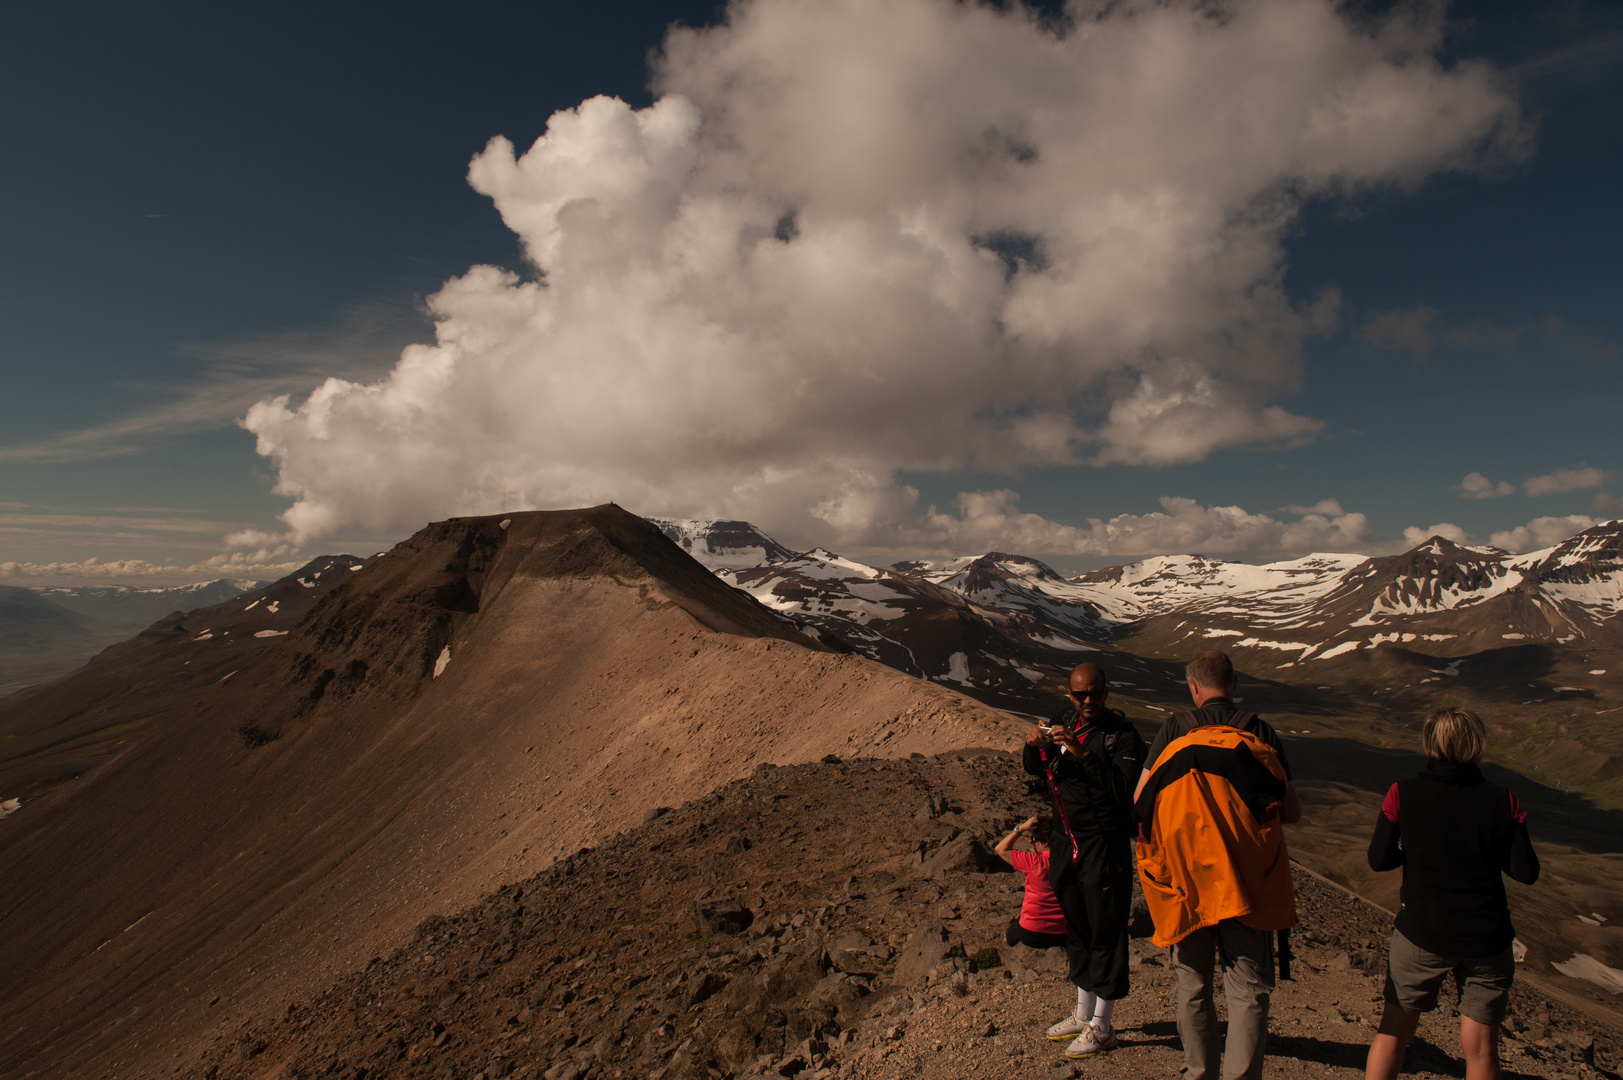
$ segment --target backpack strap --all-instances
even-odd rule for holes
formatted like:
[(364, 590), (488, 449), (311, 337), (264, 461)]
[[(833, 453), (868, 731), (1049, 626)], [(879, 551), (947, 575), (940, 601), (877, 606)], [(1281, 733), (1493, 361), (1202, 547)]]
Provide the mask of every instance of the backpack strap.
[[(1255, 735), (1261, 717), (1254, 712), (1238, 711), (1228, 720), (1227, 725)], [(1177, 724), (1175, 738), (1180, 738), (1195, 730), (1199, 726), (1193, 710), (1183, 710), (1172, 715)], [(1169, 742), (1174, 740), (1169, 738)]]

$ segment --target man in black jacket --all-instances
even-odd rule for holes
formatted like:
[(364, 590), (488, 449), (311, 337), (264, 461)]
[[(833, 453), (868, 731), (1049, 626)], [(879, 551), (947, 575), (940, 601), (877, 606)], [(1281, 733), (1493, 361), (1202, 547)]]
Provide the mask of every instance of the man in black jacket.
[(1121, 712), (1107, 708), (1108, 679), (1096, 665), (1081, 664), (1069, 676), (1069, 701), (1047, 725), (1036, 725), (1028, 735), (1023, 753), (1025, 771), (1044, 778), (1055, 808), (1049, 877), (1066, 919), (1070, 979), (1077, 988), (1077, 1004), (1072, 1016), (1051, 1026), (1045, 1034), (1052, 1040), (1070, 1040), (1066, 1057), (1085, 1058), (1116, 1048), (1117, 1040), (1111, 1021), (1114, 1003), (1128, 993), (1128, 934), (1132, 889), (1132, 792), (1146, 758), (1143, 738)]

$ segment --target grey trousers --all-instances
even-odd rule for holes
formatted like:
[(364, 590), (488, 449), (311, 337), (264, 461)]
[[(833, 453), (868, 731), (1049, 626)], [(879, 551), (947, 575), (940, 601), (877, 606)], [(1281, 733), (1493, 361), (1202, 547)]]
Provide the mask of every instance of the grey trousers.
[(1217, 957), (1221, 955), (1225, 997), (1228, 1008), (1228, 1031), (1223, 1053), (1222, 1080), (1260, 1080), (1262, 1075), (1271, 992), (1274, 987), (1273, 932), (1248, 928), (1231, 918), (1196, 931), (1172, 946), (1171, 954), (1178, 985), (1177, 1026), (1186, 1056), (1187, 1080), (1219, 1080), (1219, 1028), (1212, 987)]

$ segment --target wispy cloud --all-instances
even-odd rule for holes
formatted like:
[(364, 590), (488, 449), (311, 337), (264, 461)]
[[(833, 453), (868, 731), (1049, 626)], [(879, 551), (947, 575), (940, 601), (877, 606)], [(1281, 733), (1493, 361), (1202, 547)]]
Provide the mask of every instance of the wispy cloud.
[(215, 521), (181, 517), (158, 518), (131, 516), (120, 514), (24, 513), (0, 510), (0, 528), (13, 529), (46, 527), (82, 531), (117, 529), (123, 532), (150, 532), (219, 535), (232, 526)]
[(1599, 69), (1623, 62), (1623, 32), (1612, 32), (1577, 42), (1537, 55), (1510, 68), (1509, 73), (1519, 81), (1524, 82)]
[(1391, 351), (1408, 351), (1423, 359), (1428, 357), (1435, 343), (1432, 326), (1440, 314), (1434, 307), (1422, 306), (1411, 309), (1392, 310), (1378, 313), (1370, 317), (1359, 330), (1359, 337), (1378, 348)]
[(329, 377), (369, 378), (388, 370), (398, 359), (402, 348), (427, 324), (424, 315), (404, 305), (371, 304), (352, 307), (335, 327), (261, 335), (247, 340), (182, 344), (177, 351), (200, 362), (200, 371), (187, 381), (132, 383), (127, 388), (158, 400), (156, 404), (108, 421), (22, 443), (0, 445), (0, 464), (36, 464), (104, 459), (143, 452), (157, 442), (179, 435), (235, 427), (255, 402), (277, 394), (306, 392)]
[(1613, 473), (1585, 465), (1575, 469), (1563, 468), (1544, 475), (1528, 479), (1523, 484), (1524, 493), (1531, 497), (1564, 493), (1601, 487), (1612, 477)]
[[(147, 565), (170, 564), (178, 551), (189, 561), (202, 560), (228, 550), (227, 537), (248, 527), (244, 522), (219, 519), (209, 512), (155, 508), (107, 508), (79, 509), (11, 503), (0, 506), (0, 559), (13, 564), (65, 565), (77, 563), (92, 552), (98, 564), (137, 562)], [(257, 561), (268, 561), (287, 552), (285, 548)], [(221, 557), (241, 559), (247, 551)]]
[[(214, 519), (204, 512), (151, 507), (103, 508), (86, 511), (19, 503), (0, 504), (0, 582), (27, 584), (122, 581), (169, 585), (221, 578), (265, 578), (281, 576), (305, 562), (288, 545), (250, 546), (243, 550), (228, 550), (228, 534), (245, 532), (244, 523)], [(46, 558), (19, 556), (21, 552), (49, 553)]]
[(1435, 307), (1421, 306), (1413, 308), (1382, 311), (1369, 315), (1357, 330), (1357, 337), (1382, 350), (1411, 353), (1423, 361), (1437, 348), (1512, 350), (1535, 347), (1587, 361), (1610, 360), (1623, 355), (1617, 344), (1600, 338), (1555, 315), (1512, 325), (1481, 320), (1452, 324)]

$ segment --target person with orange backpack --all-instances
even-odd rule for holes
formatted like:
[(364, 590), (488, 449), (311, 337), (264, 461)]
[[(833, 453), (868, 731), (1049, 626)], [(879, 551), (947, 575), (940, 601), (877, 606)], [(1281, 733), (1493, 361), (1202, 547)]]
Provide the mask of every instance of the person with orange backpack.
[(1294, 897), (1282, 825), (1300, 821), (1301, 809), (1277, 733), (1256, 714), (1240, 712), (1233, 700), (1238, 681), (1227, 655), (1210, 649), (1197, 654), (1185, 669), (1195, 709), (1170, 717), (1151, 744), (1135, 794), (1135, 810), (1141, 827), (1137, 852), (1140, 879), (1155, 929), (1154, 944), (1170, 948), (1178, 989), (1177, 1024), (1187, 1063), (1186, 1080), (1219, 1080), (1219, 1040), (1212, 982), (1218, 957), (1221, 961), (1230, 1024), (1222, 1055), (1222, 1080), (1260, 1080), (1265, 1055), (1270, 998), (1275, 982), (1273, 935), (1296, 924)]

